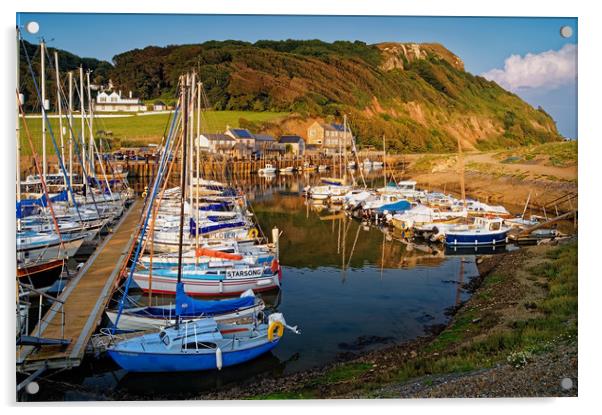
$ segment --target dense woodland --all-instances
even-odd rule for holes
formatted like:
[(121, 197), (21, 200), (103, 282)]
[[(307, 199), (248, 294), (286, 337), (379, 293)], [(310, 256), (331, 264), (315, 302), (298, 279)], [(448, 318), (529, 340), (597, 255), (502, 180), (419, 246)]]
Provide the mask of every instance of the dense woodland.
[[(167, 101), (174, 100), (178, 75), (193, 68), (199, 74), (211, 104), (216, 110), (283, 111), (294, 113), (300, 119), (341, 120), (343, 112), (348, 114), (351, 126), (360, 143), (379, 146), (385, 134), (390, 151), (455, 151), (459, 137), (466, 143), (482, 149), (560, 140), (554, 121), (541, 109), (534, 109), (518, 97), (486, 79), (471, 74), (452, 64), (446, 56), (454, 54), (438, 46), (447, 53), (429, 53), (426, 58), (411, 60), (402, 55), (403, 68), (384, 69), (383, 62), (386, 58), (378, 47), (360, 42), (287, 41), (259, 41), (253, 44), (240, 41), (212, 41), (199, 44), (136, 49), (115, 56), (112, 63), (83, 58), (61, 51), (60, 56), (61, 71), (75, 69), (80, 63), (92, 70), (93, 83), (106, 83), (110, 78), (117, 90), (133, 91), (134, 95), (146, 100), (160, 98)], [(35, 97), (22, 50), (21, 83), (26, 95)], [(28, 53), (34, 60), (34, 70), (39, 71), (39, 46), (27, 44)], [(37, 99), (28, 99), (28, 109), (40, 108)], [(54, 78), (52, 70), (47, 78)], [(48, 90), (53, 91), (52, 80)]]

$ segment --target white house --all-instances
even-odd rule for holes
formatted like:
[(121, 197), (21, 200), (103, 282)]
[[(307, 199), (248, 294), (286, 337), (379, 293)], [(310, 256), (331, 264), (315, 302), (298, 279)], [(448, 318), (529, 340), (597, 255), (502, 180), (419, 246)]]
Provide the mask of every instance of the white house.
[(214, 153), (222, 153), (220, 154), (228, 153), (234, 146), (238, 142), (234, 138), (228, 135), (224, 134), (202, 134), (198, 137), (199, 143), (199, 147), (203, 150), (208, 151)]
[(130, 112), (142, 112), (147, 110), (146, 105), (138, 98), (132, 98), (132, 91), (129, 92), (129, 98), (122, 98), (121, 91), (108, 94), (107, 92), (103, 91), (97, 95), (94, 105), (94, 111), (99, 112), (125, 111)]

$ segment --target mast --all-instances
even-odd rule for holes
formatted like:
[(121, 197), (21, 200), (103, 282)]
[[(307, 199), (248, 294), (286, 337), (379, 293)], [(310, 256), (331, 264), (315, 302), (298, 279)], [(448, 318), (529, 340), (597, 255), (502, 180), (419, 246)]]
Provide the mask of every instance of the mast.
[[(58, 56), (58, 52), (56, 50), (54, 53), (55, 66), (56, 80), (57, 100), (57, 104), (59, 120), (60, 147), (60, 156), (64, 162), (65, 153), (64, 152), (64, 134), (63, 130), (62, 109), (60, 89), (60, 77)], [(65, 183), (64, 189), (68, 188), (67, 187), (67, 179), (65, 176), (64, 185)]]
[(196, 248), (198, 248), (199, 244), (199, 232), (198, 232), (200, 220), (199, 201), (199, 191), (200, 169), (200, 146), (199, 142), (200, 132), (201, 104), (201, 94), (202, 82), (198, 82), (197, 87), (197, 111), (196, 136), (195, 140), (196, 148), (196, 188), (195, 186), (196, 194), (196, 215), (197, 231), (195, 236)]
[(91, 174), (96, 177), (95, 167), (94, 148), (93, 125), (92, 105), (90, 79), (90, 70), (87, 70), (86, 75), (87, 86), (88, 108), (88, 112), (87, 116), (89, 131), (89, 157), (91, 168), (90, 166)]
[(343, 158), (342, 169), (344, 177), (344, 184), (346, 184), (347, 180), (347, 116), (348, 115), (344, 114), (344, 128), (343, 149)]
[(341, 178), (342, 180), (343, 174), (342, 157), (342, 148), (341, 144), (342, 140), (340, 139), (338, 139), (338, 153), (337, 157), (339, 162), (339, 178)]
[[(189, 121), (191, 126), (189, 129), (189, 136), (188, 147), (189, 153), (188, 157), (189, 167), (188, 165), (189, 173), (189, 202), (192, 209), (193, 207), (193, 152), (194, 120), (194, 106), (195, 102), (194, 98), (195, 80), (196, 75), (195, 72), (192, 72), (190, 82), (189, 84), (191, 88), (189, 92), (189, 96), (188, 99), (190, 100), (189, 111)], [(192, 216), (192, 210), (191, 212), (191, 218)]]
[[(23, 104), (22, 99), (23, 95), (19, 93), (16, 108), (16, 200), (17, 204), (21, 201), (21, 197), (20, 160), (20, 119), (19, 117), (20, 113), (19, 106)], [(17, 26), (16, 33), (16, 46), (17, 54), (16, 77), (16, 81), (17, 91), (19, 92), (20, 84), (20, 31)], [(17, 219), (17, 231), (21, 232), (21, 226), (20, 213)]]
[(386, 158), (386, 147), (385, 134), (383, 134), (383, 174), (384, 184), (385, 188), (387, 186), (386, 167), (385, 156)]
[[(73, 72), (69, 70), (68, 77), (69, 85), (68, 89), (69, 93), (68, 101), (69, 121), (70, 128), (69, 129), (69, 182), (73, 184), (73, 167), (72, 162), (73, 154), (73, 139), (74, 141), (73, 132), (73, 78)], [(74, 197), (71, 195), (72, 199)]]
[(461, 196), (463, 201), (463, 205), (465, 209), (466, 207), (465, 183), (464, 172), (464, 162), (461, 144), (459, 136), (457, 140), (458, 142), (458, 159), (460, 171), (460, 180)]
[(42, 121), (42, 163), (43, 165), (42, 172), (44, 179), (47, 175), (47, 167), (46, 134), (46, 98), (45, 75), (45, 43), (43, 39), (40, 44), (41, 66), (41, 79)]
[[(186, 170), (187, 164), (185, 161), (187, 156), (187, 148), (186, 139), (188, 132), (188, 95), (189, 79), (188, 76), (185, 78), (181, 78), (181, 82), (186, 82), (182, 87), (181, 96), (181, 100), (183, 107), (182, 115), (183, 117), (182, 151), (183, 151), (182, 157), (184, 161), (182, 164), (181, 181), (181, 194), (180, 213), (179, 234), (178, 257), (178, 262), (177, 281), (178, 287), (181, 283), (182, 277), (183, 233), (184, 221), (185, 188), (186, 189), (187, 174)], [(176, 317), (176, 328), (179, 328), (179, 316)], [(197, 224), (197, 233), (199, 227)]]
[[(81, 128), (80, 133), (82, 146), (81, 144), (82, 161), (83, 165), (82, 168), (82, 172), (84, 171), (86, 164), (87, 156), (86, 158), (85, 140), (85, 136), (84, 105), (84, 97), (83, 93), (84, 89), (83, 90), (84, 85), (83, 78), (83, 66), (80, 65), (79, 71), (80, 85), (79, 91), (80, 101), (80, 108)], [(86, 186), (87, 176), (84, 182), (84, 186)]]

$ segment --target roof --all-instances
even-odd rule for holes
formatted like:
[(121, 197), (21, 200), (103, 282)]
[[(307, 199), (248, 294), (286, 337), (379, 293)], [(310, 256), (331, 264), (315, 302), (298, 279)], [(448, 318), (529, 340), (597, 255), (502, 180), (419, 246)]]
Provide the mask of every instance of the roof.
[(106, 102), (96, 102), (95, 105), (98, 106), (144, 106), (146, 105), (139, 101), (137, 102), (112, 102), (108, 101)]
[(288, 144), (289, 143), (298, 143), (301, 141), (303, 141), (302, 137), (295, 135), (284, 135), (286, 136), (281, 136), (279, 141), (282, 143)]
[(253, 134), (256, 140), (259, 141), (275, 141), (275, 138), (269, 135), (255, 134)]
[(248, 130), (244, 129), (232, 129), (231, 127), (230, 131), (234, 136), (238, 138), (249, 139), (253, 139), (254, 137)]
[(235, 139), (228, 135), (224, 134), (201, 134), (202, 136), (206, 138), (210, 141), (236, 141)]
[(331, 123), (332, 124), (322, 123), (321, 125), (325, 130), (334, 131), (344, 132), (345, 131), (345, 127), (341, 124)]

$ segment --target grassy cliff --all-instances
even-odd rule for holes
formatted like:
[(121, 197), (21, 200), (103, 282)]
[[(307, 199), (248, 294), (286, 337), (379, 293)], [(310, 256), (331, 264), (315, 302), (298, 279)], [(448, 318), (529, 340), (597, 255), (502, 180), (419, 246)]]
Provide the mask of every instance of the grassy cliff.
[(253, 44), (239, 41), (213, 41), (197, 44), (137, 49), (114, 56), (112, 68), (106, 73), (117, 89), (132, 92), (143, 99), (175, 97), (177, 78), (182, 72), (194, 69), (200, 74), (210, 102), (216, 110), (289, 112), (296, 114), (278, 122), (258, 123), (253, 126), (262, 131), (302, 133), (313, 120), (340, 120), (344, 113), (348, 114), (351, 126), (360, 144), (381, 145), (383, 134), (387, 139), (387, 146), (391, 152), (455, 151), (459, 139), (465, 148), (490, 149), (555, 141), (560, 139), (553, 119), (541, 109), (536, 109), (495, 83), (466, 72), (462, 60), (440, 44), (386, 43), (371, 45), (360, 42), (339, 41), (328, 43), (317, 40), (305, 41), (288, 40), (284, 41), (259, 41)]

